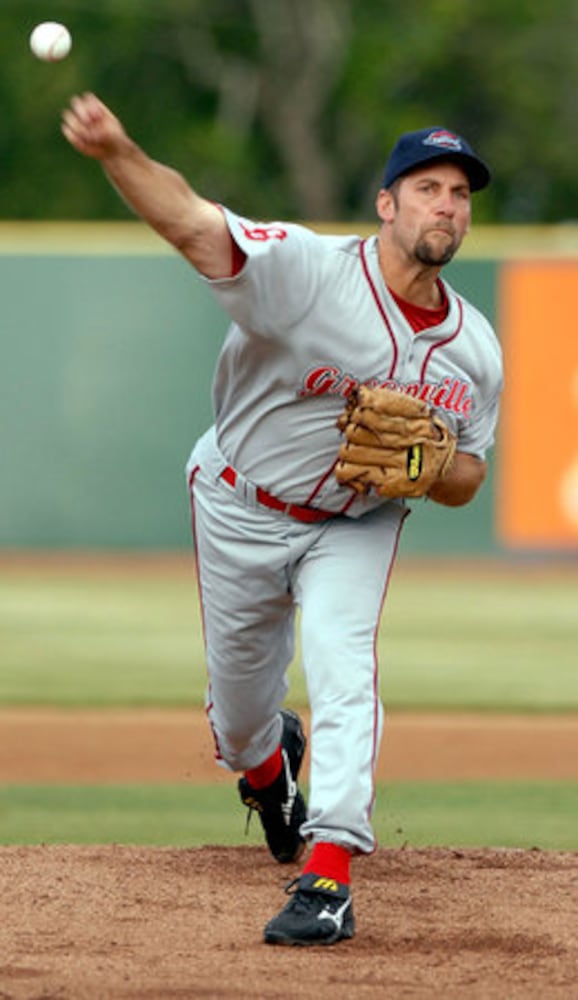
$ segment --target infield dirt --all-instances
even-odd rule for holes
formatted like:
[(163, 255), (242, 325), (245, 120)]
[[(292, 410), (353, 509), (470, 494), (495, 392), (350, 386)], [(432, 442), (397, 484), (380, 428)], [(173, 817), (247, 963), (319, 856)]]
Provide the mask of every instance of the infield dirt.
[[(190, 782), (209, 783), (235, 781), (235, 777), (215, 766), (211, 739), (204, 713), (198, 709), (89, 711), (0, 708), (0, 781), (19, 783), (67, 783)], [(468, 713), (433, 714), (396, 712), (387, 714), (377, 772), (378, 781), (394, 780), (553, 779), (578, 779), (578, 715), (496, 715)], [(307, 732), (309, 728), (308, 714), (301, 712)]]
[(0, 997), (7, 1000), (179, 1000), (186, 998), (301, 998), (341, 1000), (348, 998), (448, 998), (452, 1000), (568, 1000), (576, 995), (578, 976), (576, 909), (578, 894), (578, 855), (507, 850), (383, 850), (359, 862), (355, 878), (356, 938), (331, 948), (286, 949), (262, 944), (261, 926), (283, 903), (282, 886), (297, 870), (277, 867), (263, 848), (203, 848), (192, 850), (61, 846), (0, 848)]

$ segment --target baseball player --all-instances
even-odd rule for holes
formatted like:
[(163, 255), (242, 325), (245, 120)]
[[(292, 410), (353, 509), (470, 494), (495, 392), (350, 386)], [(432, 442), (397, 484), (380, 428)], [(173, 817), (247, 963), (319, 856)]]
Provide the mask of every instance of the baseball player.
[[(500, 347), (488, 322), (439, 275), (458, 249), (470, 223), (471, 195), (490, 181), (487, 167), (464, 139), (438, 126), (403, 135), (392, 150), (376, 201), (379, 228), (373, 237), (320, 235), (298, 224), (253, 221), (199, 196), (178, 172), (151, 159), (127, 134), (119, 119), (93, 94), (74, 97), (63, 117), (63, 134), (79, 152), (100, 161), (108, 178), (130, 207), (194, 265), (232, 320), (213, 377), (214, 424), (195, 445), (187, 465), (208, 667), (207, 710), (219, 762), (238, 773), (241, 801), (258, 812), (271, 853), (281, 863), (301, 863), (299, 876), (286, 888), (290, 899), (264, 929), (266, 943), (292, 945), (331, 944), (354, 936), (354, 920), (350, 880), (352, 858), (376, 848), (371, 822), (375, 768), (382, 728), (376, 661), (376, 633), (410, 495), (453, 507), (473, 499), (486, 474), (486, 451), (493, 443), (502, 379)], [(311, 711), (311, 759), (308, 808), (297, 784), (306, 738), (298, 716), (282, 707), (287, 693), (286, 670), (293, 656), (295, 615), (299, 607), (302, 657)]]

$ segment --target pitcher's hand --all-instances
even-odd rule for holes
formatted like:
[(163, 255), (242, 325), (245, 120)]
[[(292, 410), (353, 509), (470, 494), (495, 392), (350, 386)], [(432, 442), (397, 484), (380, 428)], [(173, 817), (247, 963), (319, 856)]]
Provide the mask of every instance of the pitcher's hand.
[(114, 157), (132, 145), (119, 119), (111, 112), (109, 108), (92, 93), (72, 97), (69, 107), (64, 110), (62, 117), (62, 133), (74, 148), (83, 155), (100, 160)]

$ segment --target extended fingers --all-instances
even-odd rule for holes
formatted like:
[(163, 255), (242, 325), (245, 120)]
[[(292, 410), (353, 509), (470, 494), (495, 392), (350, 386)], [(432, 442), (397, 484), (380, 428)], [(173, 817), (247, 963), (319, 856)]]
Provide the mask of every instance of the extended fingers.
[(62, 131), (68, 140), (88, 141), (91, 129), (98, 120), (100, 112), (98, 107), (99, 103), (93, 94), (73, 95), (69, 107), (62, 112)]
[(77, 150), (86, 154), (98, 157), (104, 155), (108, 147), (115, 137), (119, 124), (116, 118), (102, 102), (93, 93), (72, 96), (69, 106), (62, 113), (61, 129), (64, 136)]

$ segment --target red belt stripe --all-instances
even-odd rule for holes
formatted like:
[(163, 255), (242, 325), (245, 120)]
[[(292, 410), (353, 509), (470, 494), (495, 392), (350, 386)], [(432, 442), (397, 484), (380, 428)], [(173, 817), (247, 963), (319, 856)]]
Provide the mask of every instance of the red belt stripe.
[[(336, 512), (332, 512), (310, 507), (287, 503), (270, 494), (260, 487), (256, 487), (256, 499), (261, 505), (285, 514), (299, 521), (307, 523), (314, 523), (338, 516)], [(221, 478), (234, 488), (237, 481), (237, 471), (228, 465), (221, 474)]]

